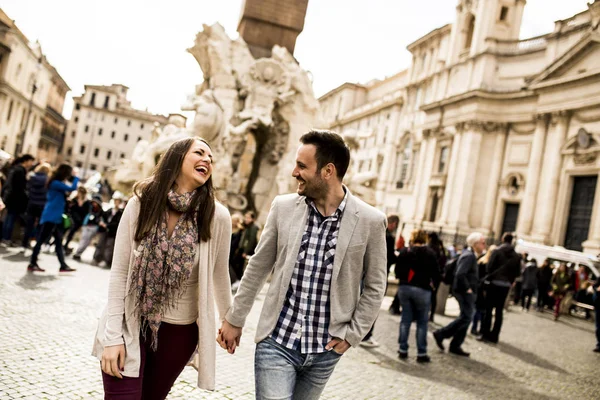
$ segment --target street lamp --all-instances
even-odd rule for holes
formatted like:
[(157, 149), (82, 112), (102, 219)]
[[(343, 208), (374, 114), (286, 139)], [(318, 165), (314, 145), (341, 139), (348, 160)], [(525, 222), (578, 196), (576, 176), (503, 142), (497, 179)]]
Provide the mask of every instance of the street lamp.
[(17, 149), (16, 154), (21, 155), (24, 151), (24, 142), (29, 123), (29, 120), (31, 116), (33, 104), (34, 95), (37, 90), (37, 77), (41, 68), (42, 58), (40, 57), (36, 66), (36, 70), (35, 74), (33, 78), (31, 89), (31, 95), (29, 100), (27, 116), (26, 118), (24, 127), (20, 135), (20, 140)]

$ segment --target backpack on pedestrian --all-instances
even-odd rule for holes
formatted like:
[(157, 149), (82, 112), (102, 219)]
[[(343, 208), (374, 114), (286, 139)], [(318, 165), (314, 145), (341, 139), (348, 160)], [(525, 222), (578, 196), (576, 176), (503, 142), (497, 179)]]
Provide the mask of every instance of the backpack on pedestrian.
[(444, 268), (444, 274), (443, 272), (442, 282), (448, 285), (452, 286), (454, 279), (457, 267), (459, 257), (457, 256), (447, 262)]

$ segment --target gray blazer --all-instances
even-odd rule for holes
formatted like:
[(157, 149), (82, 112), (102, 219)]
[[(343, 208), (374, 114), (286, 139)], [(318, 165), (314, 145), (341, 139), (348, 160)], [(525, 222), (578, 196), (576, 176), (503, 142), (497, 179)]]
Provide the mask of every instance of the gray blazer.
[[(385, 235), (387, 222), (384, 214), (348, 193), (348, 198), (341, 222), (333, 268), (330, 295), (330, 315), (329, 332), (331, 336), (345, 339), (352, 346), (357, 346), (371, 328), (377, 316), (385, 293), (387, 276)], [(273, 275), (260, 317), (255, 338), (257, 343), (269, 336), (275, 327), (284, 303), (295, 265), (308, 215), (308, 206), (303, 195), (288, 194), (276, 197), (273, 202), (255, 254), (251, 257), (231, 308), (225, 318), (232, 325), (242, 327), (257, 295), (272, 271)], [(361, 281), (364, 277), (364, 288), (361, 295)]]

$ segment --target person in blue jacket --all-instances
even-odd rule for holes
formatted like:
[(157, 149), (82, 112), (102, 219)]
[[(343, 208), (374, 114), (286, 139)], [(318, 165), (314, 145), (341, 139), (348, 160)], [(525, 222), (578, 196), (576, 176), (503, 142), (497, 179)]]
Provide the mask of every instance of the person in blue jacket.
[[(40, 222), (41, 228), (38, 233), (36, 240), (36, 244), (33, 250), (27, 270), (30, 272), (42, 272), (46, 271), (38, 266), (37, 261), (43, 242), (44, 244), (50, 236), (54, 236), (57, 257), (60, 263), (60, 272), (72, 272), (76, 270), (69, 267), (65, 262), (62, 242), (64, 230), (63, 225), (63, 215), (65, 208), (67, 193), (76, 190), (79, 180), (71, 165), (67, 164), (61, 164), (53, 173), (48, 183), (47, 201), (41, 216)], [(68, 180), (72, 182), (69, 184), (64, 182)]]

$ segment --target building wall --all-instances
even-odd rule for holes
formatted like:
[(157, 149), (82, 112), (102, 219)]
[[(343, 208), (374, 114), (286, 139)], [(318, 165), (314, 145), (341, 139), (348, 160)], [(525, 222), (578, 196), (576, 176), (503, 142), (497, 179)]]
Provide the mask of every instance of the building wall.
[[(125, 97), (127, 90), (122, 86), (114, 85), (102, 89), (86, 87), (85, 93), (81, 96), (74, 99), (74, 107), (71, 119), (67, 126), (63, 154), (66, 160), (81, 169), (85, 169), (86, 175), (95, 172), (104, 172), (119, 165), (122, 160), (130, 158), (138, 140), (150, 140), (155, 121), (161, 124), (167, 123), (165, 117), (129, 108)], [(94, 107), (90, 104), (94, 93)], [(103, 107), (108, 97), (107, 109)]]
[[(354, 104), (354, 108), (343, 110), (336, 121), (329, 119), (330, 126), (340, 131), (374, 129), (378, 140), (361, 140), (359, 149), (353, 154), (353, 167), (359, 170), (378, 153), (383, 155), (383, 166), (390, 169), (378, 183), (376, 206), (387, 212), (394, 211), (401, 215), (406, 236), (409, 230), (418, 227), (442, 232), (445, 238), (462, 237), (475, 230), (497, 239), (501, 234), (507, 204), (519, 205), (519, 212), (515, 230), (520, 237), (542, 243), (564, 245), (571, 217), (570, 205), (573, 198), (573, 185), (578, 176), (597, 176), (600, 172), (600, 84), (598, 25), (591, 15), (600, 13), (600, 0), (589, 4), (595, 12), (586, 11), (556, 23), (554, 31), (542, 36), (525, 40), (517, 40), (525, 1), (497, 1), (483, 2), (459, 1), (454, 24), (436, 29), (408, 46), (414, 57), (403, 87), (391, 79), (363, 85), (344, 84), (321, 98), (330, 111), (338, 104)], [(404, 101), (394, 115), (398, 119), (387, 132), (391, 146), (385, 147), (371, 116), (348, 123), (341, 123), (382, 102), (384, 97), (395, 90), (402, 92)], [(600, 251), (600, 191), (599, 183), (584, 249), (596, 255)], [(583, 128), (591, 144), (585, 149), (577, 148), (575, 143)], [(365, 92), (364, 102), (357, 104), (348, 101), (350, 92)], [(469, 47), (469, 23), (472, 25)], [(504, 21), (502, 7), (507, 7)]]

